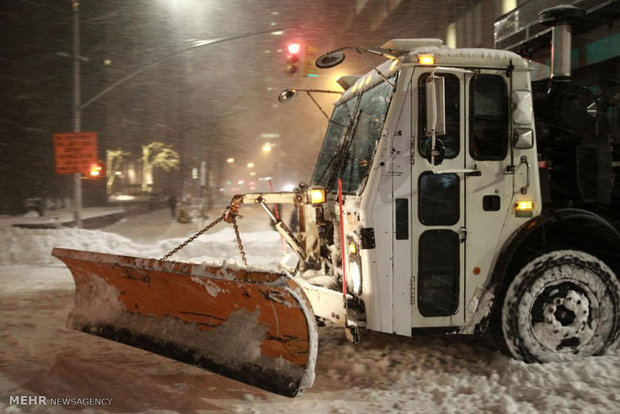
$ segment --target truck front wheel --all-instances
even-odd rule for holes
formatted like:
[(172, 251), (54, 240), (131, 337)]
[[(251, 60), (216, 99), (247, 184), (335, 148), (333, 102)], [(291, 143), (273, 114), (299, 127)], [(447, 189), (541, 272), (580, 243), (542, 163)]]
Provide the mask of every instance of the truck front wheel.
[(605, 263), (590, 254), (572, 250), (560, 250), (545, 254), (534, 259), (519, 272), (508, 288), (502, 310), (502, 334), (508, 349), (514, 358), (528, 362), (566, 361), (585, 356), (599, 355), (617, 345), (620, 335), (620, 283), (617, 277)]

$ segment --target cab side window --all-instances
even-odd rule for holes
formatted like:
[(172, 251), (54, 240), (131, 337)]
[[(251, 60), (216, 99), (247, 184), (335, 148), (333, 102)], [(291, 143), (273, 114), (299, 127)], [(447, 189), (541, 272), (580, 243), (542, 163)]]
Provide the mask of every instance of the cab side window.
[(469, 89), (469, 151), (472, 158), (478, 160), (504, 160), (507, 154), (508, 138), (508, 107), (507, 86), (505, 80), (502, 76), (489, 74), (477, 74), (470, 80)]

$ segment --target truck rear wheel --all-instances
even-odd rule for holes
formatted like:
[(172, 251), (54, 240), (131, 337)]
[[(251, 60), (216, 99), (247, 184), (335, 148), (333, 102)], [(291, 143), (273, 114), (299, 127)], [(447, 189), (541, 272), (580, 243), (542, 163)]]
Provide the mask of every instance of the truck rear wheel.
[(586, 356), (599, 355), (617, 344), (620, 336), (620, 283), (617, 277), (607, 265), (592, 255), (580, 251), (558, 250), (535, 258), (518, 273), (508, 288), (503, 305), (501, 322), (503, 338), (510, 353), (517, 359), (529, 362), (567, 361)]

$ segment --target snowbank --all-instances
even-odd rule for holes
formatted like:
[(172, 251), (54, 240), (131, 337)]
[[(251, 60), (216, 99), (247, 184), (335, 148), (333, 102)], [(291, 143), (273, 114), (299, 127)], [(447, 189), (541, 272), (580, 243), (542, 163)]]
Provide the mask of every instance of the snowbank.
[(110, 253), (135, 254), (141, 251), (131, 240), (116, 234), (99, 231), (69, 228), (51, 229), (27, 229), (12, 227), (0, 227), (0, 243), (3, 247), (0, 251), (0, 265), (28, 265), (58, 263), (57, 259), (50, 255), (52, 247), (61, 247)]
[[(177, 238), (162, 240), (148, 244), (135, 242), (128, 238), (110, 232), (70, 228), (48, 229), (27, 229), (12, 227), (0, 227), (0, 261), (0, 265), (37, 265), (58, 263), (58, 260), (50, 255), (53, 247), (58, 247), (150, 258), (160, 258), (183, 242), (186, 238)], [(218, 232), (201, 236), (170, 259), (195, 262), (214, 261), (231, 258), (241, 262), (234, 233), (231, 228), (224, 228)], [(272, 231), (243, 234), (242, 239), (248, 258), (249, 264), (274, 269), (282, 256), (279, 235)]]

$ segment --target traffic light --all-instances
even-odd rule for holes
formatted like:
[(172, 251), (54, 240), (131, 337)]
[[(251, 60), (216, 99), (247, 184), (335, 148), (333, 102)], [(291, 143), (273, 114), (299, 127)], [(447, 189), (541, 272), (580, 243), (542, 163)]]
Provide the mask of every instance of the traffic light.
[(287, 45), (286, 68), (286, 73), (290, 75), (295, 73), (299, 71), (300, 61), (302, 52), (302, 48), (300, 43), (296, 42), (292, 42)]
[(287, 48), (289, 54), (295, 55), (299, 55), (301, 51), (301, 46), (299, 43), (295, 42), (291, 43), (290, 43)]

